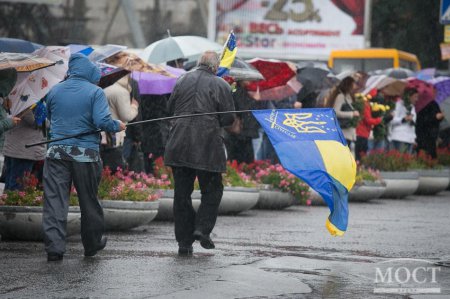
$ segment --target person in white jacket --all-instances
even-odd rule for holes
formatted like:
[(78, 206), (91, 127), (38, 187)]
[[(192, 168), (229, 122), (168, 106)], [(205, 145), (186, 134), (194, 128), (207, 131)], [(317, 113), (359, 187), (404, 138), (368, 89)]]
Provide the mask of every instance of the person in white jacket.
[[(128, 74), (112, 85), (104, 89), (108, 101), (109, 109), (110, 110), (112, 119), (121, 121), (124, 123), (128, 123), (136, 117), (138, 113), (139, 104), (136, 99), (132, 98), (131, 93), (132, 90), (130, 82), (130, 76)], [(126, 164), (122, 156), (122, 147), (125, 137), (124, 132), (114, 133), (108, 135), (102, 131), (102, 141), (101, 154), (104, 166), (109, 166), (112, 171), (116, 171), (118, 167), (124, 168)]]
[(419, 95), (418, 91), (414, 88), (407, 88), (404, 92), (403, 98), (396, 102), (393, 121), (392, 120), (388, 139), (390, 143), (390, 149), (394, 149), (404, 153), (412, 153), (416, 137), (415, 129), (416, 113), (414, 106), (418, 99)]

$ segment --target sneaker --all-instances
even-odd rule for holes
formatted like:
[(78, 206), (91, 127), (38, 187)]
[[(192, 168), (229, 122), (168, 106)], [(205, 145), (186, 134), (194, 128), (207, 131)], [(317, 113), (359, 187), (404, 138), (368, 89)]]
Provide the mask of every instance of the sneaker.
[(209, 235), (206, 235), (197, 230), (193, 232), (193, 235), (194, 239), (200, 241), (200, 244), (203, 248), (208, 249), (213, 249), (215, 248), (215, 244), (214, 243), (211, 239)]
[(63, 259), (63, 254), (55, 253), (48, 253), (47, 256), (47, 261), (49, 262), (62, 261)]
[(95, 250), (89, 251), (85, 251), (84, 254), (85, 257), (92, 257), (96, 255), (98, 251), (100, 251), (104, 249), (106, 245), (107, 241), (107, 238), (105, 237), (103, 237), (100, 242), (98, 246)]
[(178, 255), (181, 256), (189, 256), (193, 255), (193, 249), (192, 245), (189, 246), (179, 245), (178, 251)]

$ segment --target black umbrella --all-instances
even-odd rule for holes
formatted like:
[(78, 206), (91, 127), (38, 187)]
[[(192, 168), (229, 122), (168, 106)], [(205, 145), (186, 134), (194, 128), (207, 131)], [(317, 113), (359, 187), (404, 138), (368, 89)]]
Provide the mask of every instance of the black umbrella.
[(297, 70), (297, 78), (304, 88), (306, 88), (311, 91), (318, 91), (329, 88), (335, 84), (338, 81), (335, 76), (330, 70), (325, 68), (311, 67), (305, 67)]
[(408, 69), (404, 68), (389, 68), (384, 71), (384, 74), (388, 76), (389, 77), (397, 79), (406, 79), (410, 77), (414, 77), (414, 72)]

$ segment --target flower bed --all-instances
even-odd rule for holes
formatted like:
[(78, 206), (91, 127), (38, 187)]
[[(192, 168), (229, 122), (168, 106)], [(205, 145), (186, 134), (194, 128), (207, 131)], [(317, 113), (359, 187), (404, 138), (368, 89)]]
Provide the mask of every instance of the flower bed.
[(386, 184), (386, 188), (381, 197), (384, 198), (403, 198), (414, 193), (417, 190), (419, 182), (418, 177), (418, 172), (409, 170), (416, 164), (414, 155), (403, 153), (393, 150), (387, 152), (381, 151), (373, 151), (362, 158), (361, 162), (364, 166), (379, 170), (382, 178)]
[[(269, 161), (255, 161), (254, 163), (248, 164), (241, 164), (237, 166), (238, 171), (245, 173), (261, 185), (266, 185), (261, 190), (261, 202), (257, 203), (260, 208), (266, 207), (269, 208), (278, 206), (279, 208), (286, 207), (295, 203), (304, 204), (309, 204), (309, 186), (301, 180), (283, 168), (283, 166), (279, 164), (272, 165)], [(287, 195), (281, 196), (272, 196), (276, 202), (272, 202), (270, 198), (273, 192), (266, 192), (270, 190), (275, 191), (281, 191)]]

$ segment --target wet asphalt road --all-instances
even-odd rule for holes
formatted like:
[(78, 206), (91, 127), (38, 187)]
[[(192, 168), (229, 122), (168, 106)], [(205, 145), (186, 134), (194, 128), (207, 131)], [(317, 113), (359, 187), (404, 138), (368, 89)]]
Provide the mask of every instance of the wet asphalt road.
[[(375, 200), (368, 203), (350, 203), (349, 229), (344, 237), (330, 237), (324, 225), (329, 208), (297, 206), (281, 211), (251, 210), (239, 216), (220, 216), (213, 234), (217, 249), (208, 251), (195, 244), (193, 257), (183, 258), (176, 255), (177, 246), (173, 238), (173, 222), (154, 222), (129, 232), (107, 234), (109, 239), (106, 249), (93, 258), (83, 258), (83, 250), (79, 236), (71, 237), (68, 242), (68, 250), (62, 263), (47, 263), (42, 243), (22, 242), (0, 242), (0, 298), (253, 298), (450, 298), (450, 267), (439, 266), (433, 286), (440, 289), (440, 295), (402, 295), (374, 293), (377, 269), (390, 264), (394, 270), (402, 266), (404, 273), (420, 266), (438, 267), (432, 263), (440, 261), (450, 261), (450, 192), (443, 192), (436, 196), (412, 196), (402, 200)], [(400, 264), (394, 265), (392, 258), (422, 259), (427, 261), (400, 260)], [(423, 271), (421, 281), (428, 278)], [(416, 283), (409, 287), (425, 287)]]

